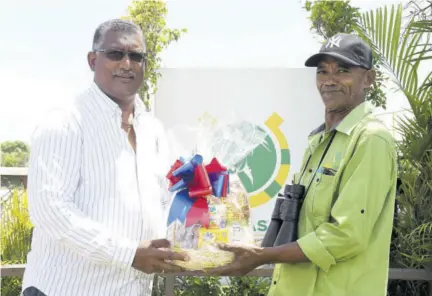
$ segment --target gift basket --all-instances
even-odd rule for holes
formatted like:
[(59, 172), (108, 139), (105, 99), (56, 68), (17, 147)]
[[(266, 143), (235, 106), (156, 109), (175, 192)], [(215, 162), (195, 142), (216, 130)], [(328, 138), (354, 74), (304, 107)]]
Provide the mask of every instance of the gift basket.
[(222, 243), (249, 245), (254, 244), (254, 236), (247, 193), (236, 174), (237, 167), (245, 167), (245, 165), (239, 165), (253, 149), (264, 142), (265, 135), (255, 131), (253, 126), (245, 122), (214, 128), (199, 135), (200, 142), (191, 157), (179, 157), (172, 165), (166, 177), (169, 181), (169, 190), (173, 195), (169, 210), (167, 222), (167, 238), (170, 242), (173, 250), (185, 253), (189, 256), (189, 260), (185, 262), (175, 261), (174, 263), (188, 270), (201, 270), (226, 264), (233, 260), (233, 253), (218, 249), (217, 244)]

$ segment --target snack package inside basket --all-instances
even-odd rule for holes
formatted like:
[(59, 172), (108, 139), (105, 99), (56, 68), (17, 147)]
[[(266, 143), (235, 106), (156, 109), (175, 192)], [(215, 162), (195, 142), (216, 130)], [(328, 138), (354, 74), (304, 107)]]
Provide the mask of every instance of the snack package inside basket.
[(167, 229), (167, 238), (171, 243), (172, 249), (186, 253), (190, 259), (185, 262), (175, 261), (174, 263), (188, 270), (201, 270), (227, 264), (233, 260), (233, 254), (219, 249), (216, 244), (223, 243), (249, 245), (254, 244), (254, 235), (247, 193), (236, 174), (233, 164), (238, 162), (256, 147), (258, 142), (245, 141), (245, 139), (237, 136), (234, 140), (230, 135), (225, 133), (223, 137), (228, 145), (221, 145), (221, 135), (219, 135), (217, 145), (212, 144), (212, 148), (217, 147), (217, 151), (211, 150), (209, 159), (205, 159), (201, 154), (195, 154), (188, 159), (178, 158), (166, 175), (170, 183), (169, 188), (173, 195), (168, 214)]

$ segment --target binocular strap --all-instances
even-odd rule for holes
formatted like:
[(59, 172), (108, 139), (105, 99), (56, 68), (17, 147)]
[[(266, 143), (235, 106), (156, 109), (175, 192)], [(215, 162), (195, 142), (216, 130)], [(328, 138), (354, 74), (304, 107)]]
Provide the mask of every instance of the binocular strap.
[[(338, 131), (334, 130), (328, 143), (322, 155), (319, 163), (308, 185), (305, 190), (304, 195), (305, 198), (312, 183), (315, 178), (316, 174), (324, 159), (334, 139), (337, 132)], [(310, 154), (306, 163), (304, 167), (301, 175), (299, 179), (298, 184), (300, 184), (300, 182), (302, 179), (308, 165), (312, 156), (312, 154)]]

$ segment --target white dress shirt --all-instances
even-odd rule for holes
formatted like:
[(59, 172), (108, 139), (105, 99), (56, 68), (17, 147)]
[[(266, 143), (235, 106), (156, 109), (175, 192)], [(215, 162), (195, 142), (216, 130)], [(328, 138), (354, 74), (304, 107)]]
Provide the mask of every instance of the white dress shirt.
[(131, 266), (139, 241), (165, 237), (166, 216), (164, 209), (168, 202), (168, 194), (164, 188), (164, 176), (169, 165), (168, 148), (162, 124), (148, 113), (140, 99), (136, 97), (133, 124), (136, 134), (137, 145), (135, 153), (128, 140), (127, 133), (121, 129), (121, 111), (117, 104), (111, 100), (94, 84), (67, 106), (49, 113), (37, 129), (32, 140), (28, 179), (28, 198), (30, 217), (35, 228), (23, 281), (23, 289), (33, 285), (48, 296), (151, 295), (152, 275), (147, 275), (132, 268)]

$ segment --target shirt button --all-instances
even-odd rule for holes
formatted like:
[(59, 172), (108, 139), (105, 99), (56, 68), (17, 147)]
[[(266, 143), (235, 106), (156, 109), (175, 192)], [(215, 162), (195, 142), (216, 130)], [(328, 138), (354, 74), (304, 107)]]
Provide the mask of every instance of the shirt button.
[(275, 286), (277, 282), (275, 281), (273, 283)]
[(308, 172), (311, 173), (314, 171), (311, 169), (309, 169)]

